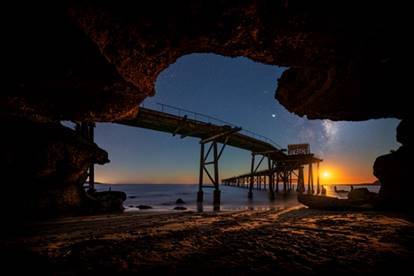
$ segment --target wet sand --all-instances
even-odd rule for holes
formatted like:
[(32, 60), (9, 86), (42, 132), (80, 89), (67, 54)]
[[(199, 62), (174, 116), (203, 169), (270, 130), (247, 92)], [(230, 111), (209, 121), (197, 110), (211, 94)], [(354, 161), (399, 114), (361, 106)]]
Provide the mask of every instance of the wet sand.
[[(356, 274), (390, 272), (414, 271), (411, 265), (414, 255), (414, 223), (401, 216), (374, 212), (335, 212), (311, 210), (298, 206), (289, 209), (279, 210), (208, 213), (184, 212), (152, 213), (142, 212), (60, 219), (47, 222), (28, 225), (14, 232), (13, 237), (1, 238), (3, 269), (9, 265), (17, 271), (21, 270), (33, 272), (37, 270), (66, 275), (94, 273), (109, 274), (121, 272), (159, 272), (167, 274), (195, 273), (203, 275), (215, 273), (238, 274), (268, 273), (277, 275), (294, 273), (317, 274), (331, 272), (339, 274), (352, 273)], [(15, 265), (16, 258), (21, 262), (21, 266)]]

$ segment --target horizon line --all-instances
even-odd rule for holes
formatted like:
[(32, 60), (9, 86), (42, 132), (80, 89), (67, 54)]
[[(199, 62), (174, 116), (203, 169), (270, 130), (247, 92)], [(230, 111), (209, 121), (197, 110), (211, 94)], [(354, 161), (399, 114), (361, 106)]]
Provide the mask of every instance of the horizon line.
[[(198, 183), (107, 183), (96, 181), (95, 184), (104, 185), (198, 185)], [(378, 186), (380, 185), (379, 181), (374, 181), (376, 182), (366, 183), (346, 183), (326, 184), (319, 184), (322, 186), (331, 186), (336, 185), (351, 186), (349, 185), (358, 186), (366, 186), (370, 185), (374, 186)], [(220, 185), (224, 185), (225, 186), (224, 184), (220, 184)]]

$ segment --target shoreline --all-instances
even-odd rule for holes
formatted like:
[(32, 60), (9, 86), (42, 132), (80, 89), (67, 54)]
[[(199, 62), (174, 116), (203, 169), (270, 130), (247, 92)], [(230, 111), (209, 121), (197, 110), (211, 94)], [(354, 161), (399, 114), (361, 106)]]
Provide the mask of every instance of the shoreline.
[[(184, 185), (193, 186), (197, 186), (200, 184), (194, 183), (187, 184), (179, 183), (109, 183), (95, 182), (95, 185), (111, 186), (124, 185), (171, 185)], [(382, 184), (370, 183), (360, 183), (354, 184), (343, 183), (339, 184), (321, 184), (319, 185), (328, 186), (338, 186), (342, 185), (347, 186), (379, 186)], [(87, 181), (84, 183), (88, 183)]]
[(93, 273), (155, 272), (173, 274), (194, 272), (203, 275), (213, 273), (247, 274), (269, 272), (273, 274), (283, 274), (296, 273), (315, 274), (327, 272), (354, 273), (392, 271), (396, 272), (406, 268), (414, 255), (414, 222), (393, 213), (365, 212), (341, 212), (313, 210), (298, 206), (276, 211), (242, 211), (202, 212), (128, 213), (66, 218), (28, 225), (21, 232), (18, 236), (0, 241), (6, 253), (8, 248), (19, 248), (20, 252), (16, 257), (21, 262), (31, 262), (21, 257), (27, 255), (39, 261), (37, 269), (42, 272), (77, 274)]

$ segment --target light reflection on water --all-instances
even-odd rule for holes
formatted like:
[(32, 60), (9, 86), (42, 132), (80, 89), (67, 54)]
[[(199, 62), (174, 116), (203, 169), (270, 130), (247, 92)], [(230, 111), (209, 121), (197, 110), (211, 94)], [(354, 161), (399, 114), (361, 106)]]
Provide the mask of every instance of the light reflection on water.
[[(370, 192), (374, 192), (378, 194), (380, 186), (378, 185), (326, 185), (324, 186), (327, 192), (326, 195), (328, 196), (342, 198), (347, 198), (348, 194), (347, 192), (351, 191), (351, 186), (355, 189), (362, 188), (367, 188)], [(336, 188), (338, 192), (335, 192), (335, 186), (336, 186)]]
[[(125, 192), (127, 195), (127, 199), (124, 203), (127, 212), (134, 211), (144, 212), (171, 211), (177, 206), (184, 206), (189, 210), (193, 211), (197, 210), (196, 195), (198, 189), (198, 185), (171, 184), (129, 184), (127, 185), (121, 184), (115, 185), (95, 185), (98, 191), (116, 190)], [(248, 210), (260, 210), (264, 211), (271, 210), (277, 210), (283, 208), (292, 207), (298, 205), (295, 189), (289, 194), (285, 196), (281, 194), (276, 195), (274, 202), (269, 200), (268, 192), (255, 190), (253, 200), (247, 198), (247, 189), (225, 186), (221, 185), (221, 210), (225, 211)], [(203, 211), (212, 211), (213, 189), (204, 189), (204, 194)], [(326, 185), (327, 195), (342, 198), (346, 198), (348, 193), (335, 193), (334, 186)], [(144, 210), (137, 209), (137, 205), (147, 205), (152, 207), (152, 209)], [(380, 186), (369, 186), (368, 189), (373, 192), (378, 192)], [(337, 190), (350, 190), (350, 186), (338, 185)], [(180, 197), (185, 203), (181, 205), (174, 202)], [(365, 186), (354, 186), (354, 188), (367, 187)]]

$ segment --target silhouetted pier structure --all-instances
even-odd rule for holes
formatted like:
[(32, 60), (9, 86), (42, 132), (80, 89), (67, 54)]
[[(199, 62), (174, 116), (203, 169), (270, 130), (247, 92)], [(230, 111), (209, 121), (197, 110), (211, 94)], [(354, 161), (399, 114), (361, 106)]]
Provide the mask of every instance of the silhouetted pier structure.
[[(312, 193), (320, 193), (319, 177), (317, 177), (317, 189), (314, 188), (312, 164), (316, 163), (318, 169), (320, 160), (310, 153), (309, 144), (290, 145), (288, 154), (276, 143), (270, 139), (235, 125), (207, 115), (163, 104), (158, 104), (161, 110), (157, 110), (141, 107), (136, 117), (129, 120), (119, 121), (115, 123), (131, 126), (155, 130), (170, 133), (181, 138), (190, 137), (200, 138), (199, 190), (197, 194), (197, 203), (203, 203), (203, 188), (213, 188), (213, 205), (215, 210), (219, 210), (220, 200), (219, 160), (224, 150), (227, 145), (250, 151), (252, 155), (250, 173), (221, 180), (225, 185), (248, 188), (248, 198), (253, 199), (253, 189), (265, 189), (269, 191), (270, 199), (274, 199), (274, 195), (280, 191), (287, 193), (293, 189), (293, 182), (296, 182), (297, 192), (305, 192), (304, 165), (309, 167), (307, 192)], [(265, 170), (259, 170), (260, 165), (266, 158), (269, 167)], [(205, 175), (209, 179), (212, 185), (205, 185)], [(166, 110), (171, 110), (178, 114), (167, 113)], [(261, 159), (256, 163), (257, 156)], [(278, 188), (280, 183), (282, 187)]]
[[(292, 191), (295, 184), (296, 188), (296, 191), (302, 193), (304, 192), (320, 194), (321, 190), (319, 180), (319, 163), (323, 161), (310, 153), (286, 155), (282, 158), (274, 157), (270, 154), (259, 154), (261, 158), (258, 165), (255, 168), (255, 163), (256, 153), (252, 153), (252, 162), (251, 171), (248, 173), (224, 179), (221, 181), (224, 185), (243, 188), (249, 188), (249, 198), (252, 189), (262, 190), (268, 190), (270, 199), (274, 199), (276, 193), (282, 192), (281, 193), (286, 194)], [(314, 162), (317, 164), (317, 168), (316, 191), (314, 186), (313, 167)], [(268, 169), (264, 170), (258, 170), (258, 168), (265, 158), (267, 159)], [(305, 189), (305, 176), (304, 171), (306, 164), (308, 167), (308, 174), (307, 189)]]

